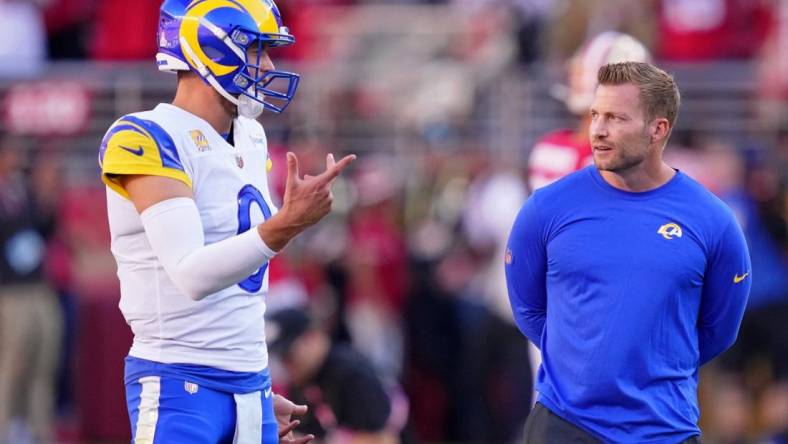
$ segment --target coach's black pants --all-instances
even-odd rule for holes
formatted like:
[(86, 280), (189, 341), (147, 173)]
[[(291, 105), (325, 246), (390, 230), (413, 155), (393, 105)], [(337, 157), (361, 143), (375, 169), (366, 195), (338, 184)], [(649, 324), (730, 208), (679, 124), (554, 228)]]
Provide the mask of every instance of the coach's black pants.
[[(585, 431), (556, 415), (546, 408), (540, 403), (537, 402), (534, 408), (528, 417), (525, 427), (524, 438), (525, 444), (602, 444), (598, 440)], [(689, 438), (678, 444), (699, 444), (700, 440), (698, 436)]]

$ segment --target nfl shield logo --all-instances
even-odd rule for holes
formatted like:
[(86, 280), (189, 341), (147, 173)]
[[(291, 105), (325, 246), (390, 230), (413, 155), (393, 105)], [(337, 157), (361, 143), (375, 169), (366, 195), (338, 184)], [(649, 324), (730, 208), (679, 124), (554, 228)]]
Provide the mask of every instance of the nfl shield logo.
[(239, 168), (243, 168), (244, 166), (244, 161), (242, 157), (240, 156), (235, 156), (236, 160), (236, 163)]
[(185, 381), (184, 384), (184, 390), (190, 394), (194, 394), (198, 391), (199, 387), (197, 384), (191, 382)]

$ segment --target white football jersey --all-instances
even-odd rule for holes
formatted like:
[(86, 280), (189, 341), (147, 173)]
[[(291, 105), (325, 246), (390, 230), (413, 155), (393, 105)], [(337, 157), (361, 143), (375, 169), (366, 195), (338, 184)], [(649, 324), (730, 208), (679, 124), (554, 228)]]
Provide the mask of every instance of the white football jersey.
[[(184, 363), (242, 372), (258, 372), (268, 366), (264, 332), (265, 297), (268, 291), (267, 264), (248, 279), (196, 302), (180, 292), (172, 282), (149, 244), (139, 215), (118, 180), (118, 174), (141, 174), (163, 176), (182, 181), (191, 187), (202, 222), (207, 245), (241, 233), (261, 223), (276, 211), (270, 196), (266, 175), (270, 166), (264, 129), (257, 121), (240, 117), (235, 119), (233, 126), (234, 146), (230, 144), (205, 121), (173, 105), (161, 104), (152, 110), (128, 115), (115, 122), (102, 141), (99, 156), (103, 180), (107, 186), (108, 215), (111, 237), (111, 250), (117, 262), (121, 291), (120, 309), (134, 334), (131, 356), (163, 363)], [(173, 236), (179, 230), (173, 226)]]

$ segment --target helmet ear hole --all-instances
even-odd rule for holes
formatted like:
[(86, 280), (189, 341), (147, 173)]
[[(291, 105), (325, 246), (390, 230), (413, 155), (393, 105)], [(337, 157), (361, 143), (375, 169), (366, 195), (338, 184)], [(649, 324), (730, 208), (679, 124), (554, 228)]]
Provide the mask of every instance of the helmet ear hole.
[(251, 36), (239, 29), (232, 32), (231, 37), (232, 41), (242, 48), (247, 48), (250, 44), (254, 42), (255, 37)]

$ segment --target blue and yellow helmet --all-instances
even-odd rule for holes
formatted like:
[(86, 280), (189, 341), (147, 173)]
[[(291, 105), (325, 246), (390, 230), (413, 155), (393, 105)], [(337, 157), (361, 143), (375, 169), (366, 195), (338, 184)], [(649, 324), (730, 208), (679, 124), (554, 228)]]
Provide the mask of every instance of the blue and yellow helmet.
[[(261, 69), (261, 56), (265, 48), (292, 45), (296, 39), (283, 24), (279, 10), (272, 0), (165, 0), (161, 7), (158, 34), (158, 44), (157, 63), (160, 70), (170, 72), (190, 70), (196, 73), (228, 100), (237, 105), (240, 96), (246, 96), (263, 105), (265, 109), (278, 113), (283, 111), (293, 98), (299, 81), (298, 74), (281, 71), (265, 71)], [(257, 45), (257, 60), (249, 60), (246, 52)]]

